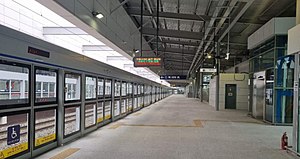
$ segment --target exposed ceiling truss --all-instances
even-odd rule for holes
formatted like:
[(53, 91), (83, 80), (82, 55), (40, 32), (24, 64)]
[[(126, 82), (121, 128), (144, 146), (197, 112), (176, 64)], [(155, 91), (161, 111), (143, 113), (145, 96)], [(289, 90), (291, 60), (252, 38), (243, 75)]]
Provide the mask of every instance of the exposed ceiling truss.
[[(164, 70), (174, 69), (178, 69), (177, 73), (181, 72), (190, 74), (201, 66), (212, 66), (213, 62), (203, 59), (206, 53), (216, 50), (216, 44), (220, 42), (221, 54), (225, 54), (228, 46), (230, 46), (231, 60), (222, 60), (221, 64), (223, 69), (229, 68), (238, 63), (248, 59), (247, 42), (247, 37), (273, 17), (283, 15), (287, 15), (292, 16), (291, 5), (292, 0), (281, 1), (267, 0), (263, 1), (259, 0), (173, 0), (159, 0), (160, 7), (157, 9), (157, 0), (144, 0), (144, 4), (145, 8), (143, 12), (144, 23), (140, 24), (141, 13), (140, 8), (140, 0), (129, 0), (124, 7), (139, 29), (143, 26), (143, 35), (146, 40), (148, 45), (155, 51), (158, 44), (157, 56), (164, 58)], [(272, 7), (281, 8), (281, 14), (277, 13)], [(157, 10), (159, 10), (159, 25), (156, 25), (157, 19)], [(171, 74), (175, 72), (161, 71), (161, 74)], [(159, 28), (158, 34), (159, 41), (156, 40), (157, 33), (155, 28)], [(230, 31), (230, 41), (227, 41), (227, 36)]]

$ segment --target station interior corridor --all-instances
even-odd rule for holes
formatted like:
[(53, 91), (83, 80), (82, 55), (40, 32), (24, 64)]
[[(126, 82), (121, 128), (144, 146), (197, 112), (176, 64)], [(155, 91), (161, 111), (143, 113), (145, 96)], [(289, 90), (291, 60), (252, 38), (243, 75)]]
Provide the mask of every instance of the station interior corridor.
[(280, 138), (283, 132), (287, 132), (289, 136), (289, 142), (291, 143), (292, 126), (273, 126), (254, 119), (248, 116), (246, 111), (233, 110), (215, 111), (213, 107), (201, 102), (197, 99), (187, 98), (183, 95), (173, 95), (164, 99), (126, 117), (101, 128), (89, 134), (84, 137), (48, 152), (36, 158), (39, 159), (59, 159), (63, 158), (78, 159), (92, 159), (96, 158), (115, 159), (125, 158), (130, 159), (142, 159), (146, 158), (157, 159), (197, 159), (201, 158), (206, 159), (244, 159), (248, 158), (259, 159), (285, 159), (294, 157), (283, 150), (280, 150)]

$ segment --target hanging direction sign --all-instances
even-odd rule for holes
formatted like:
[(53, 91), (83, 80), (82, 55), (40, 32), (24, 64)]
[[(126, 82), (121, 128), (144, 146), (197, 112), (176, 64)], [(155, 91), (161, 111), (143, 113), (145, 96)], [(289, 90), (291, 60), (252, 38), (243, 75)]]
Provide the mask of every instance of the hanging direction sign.
[(187, 78), (187, 76), (185, 75), (162, 75), (161, 74), (160, 79), (165, 80), (186, 80)]
[(216, 72), (217, 72), (217, 69), (213, 68), (200, 68), (200, 72), (213, 72), (211, 73)]

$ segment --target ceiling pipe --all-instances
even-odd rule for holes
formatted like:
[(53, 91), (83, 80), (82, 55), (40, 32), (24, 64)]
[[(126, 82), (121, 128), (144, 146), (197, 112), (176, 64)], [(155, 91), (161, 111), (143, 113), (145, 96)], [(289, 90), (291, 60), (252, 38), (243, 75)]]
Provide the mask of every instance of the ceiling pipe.
[[(239, 13), (231, 23), (225, 31), (219, 38), (218, 42), (221, 42), (223, 39), (229, 32), (241, 17), (247, 10), (252, 4), (255, 1), (253, 0), (249, 0)], [(199, 63), (200, 63), (201, 58), (196, 62)], [(201, 66), (196, 67), (198, 68)]]
[[(253, 0), (248, 0), (246, 4), (238, 14), (239, 15), (236, 15), (234, 19), (225, 31), (220, 37), (218, 41), (219, 42), (221, 42), (223, 39), (233, 27), (241, 17), (252, 4), (255, 1)], [(202, 58), (203, 54), (202, 55), (198, 60), (197, 63), (199, 63)]]
[[(216, 20), (215, 16), (216, 17), (217, 17), (221, 9), (220, 8), (216, 8), (213, 14), (213, 16), (210, 21), (208, 27), (206, 28), (204, 36), (202, 40), (206, 40), (207, 37), (211, 30), (213, 25)], [(201, 42), (196, 52), (196, 55), (195, 55), (191, 65), (189, 69), (188, 74), (188, 76), (194, 67), (194, 65), (196, 61), (198, 58), (198, 56), (204, 43), (204, 41), (201, 41)], [(218, 6), (223, 6), (225, 2), (225, 0), (220, 0), (218, 4)], [(203, 27), (205, 27), (204, 25)], [(201, 59), (201, 56), (200, 57)]]
[[(149, 0), (145, 0), (146, 6), (148, 9), (151, 15), (152, 13), (153, 15), (153, 12), (150, 5)], [(155, 28), (159, 28), (158, 27), (156, 23), (154, 18), (152, 18), (152, 21)], [(159, 38), (162, 42), (162, 38), (160, 37)], [(165, 47), (163, 44), (162, 46), (165, 48)]]

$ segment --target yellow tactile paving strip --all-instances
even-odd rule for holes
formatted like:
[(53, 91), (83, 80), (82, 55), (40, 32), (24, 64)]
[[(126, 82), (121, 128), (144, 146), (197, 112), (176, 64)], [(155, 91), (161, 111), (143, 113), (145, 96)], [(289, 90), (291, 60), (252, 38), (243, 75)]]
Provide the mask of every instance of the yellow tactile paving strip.
[(192, 128), (195, 127), (193, 128), (198, 127), (203, 127), (203, 125), (201, 121), (202, 120), (193, 120), (194, 125), (172, 125), (156, 124), (158, 125), (154, 124), (122, 124), (119, 126), (128, 126), (143, 127), (166, 127), (181, 128), (188, 127)]
[(198, 127), (203, 127), (201, 120), (193, 120), (195, 126)]
[(117, 124), (119, 123), (115, 124), (109, 127), (109, 129), (116, 129), (121, 126), (121, 124)]
[(124, 126), (141, 127), (165, 127), (178, 128), (182, 128), (186, 127), (195, 128), (203, 127), (203, 122), (200, 120), (193, 120), (193, 125), (181, 125), (173, 124), (175, 125), (168, 124), (170, 125), (162, 124), (131, 124), (121, 123), (117, 123), (109, 127), (109, 129), (116, 129), (120, 127), (120, 126)]
[(70, 148), (68, 149), (67, 149), (52, 157), (49, 159), (64, 159), (70, 156), (81, 149), (77, 148)]

